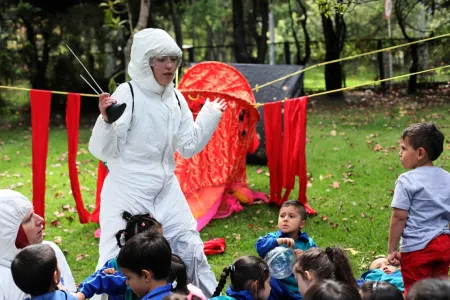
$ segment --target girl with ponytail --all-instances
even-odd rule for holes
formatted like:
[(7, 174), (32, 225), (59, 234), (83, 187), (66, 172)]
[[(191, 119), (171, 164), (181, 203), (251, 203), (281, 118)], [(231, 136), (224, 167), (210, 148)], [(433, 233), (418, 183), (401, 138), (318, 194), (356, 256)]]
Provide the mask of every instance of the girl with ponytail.
[[(224, 268), (220, 280), (211, 300), (223, 300), (227, 299), (246, 300), (267, 300), (270, 294), (270, 273), (266, 262), (261, 258), (254, 256), (243, 256), (234, 261), (231, 265)], [(226, 290), (226, 296), (219, 296), (225, 286), (228, 275), (230, 276), (231, 284)]]
[(311, 248), (299, 255), (294, 266), (294, 274), (298, 284), (301, 295), (304, 295), (310, 286), (315, 283), (328, 279), (332, 279), (341, 282), (347, 283), (355, 287), (358, 287), (356, 281), (352, 274), (350, 262), (344, 250), (337, 247), (328, 247), (325, 249), (315, 248)]

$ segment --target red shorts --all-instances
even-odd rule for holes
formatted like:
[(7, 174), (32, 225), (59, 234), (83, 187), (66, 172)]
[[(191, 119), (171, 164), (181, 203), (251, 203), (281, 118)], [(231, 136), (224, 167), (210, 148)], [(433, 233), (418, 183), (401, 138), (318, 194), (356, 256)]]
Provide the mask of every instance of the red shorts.
[(448, 278), (448, 273), (450, 265), (450, 235), (446, 234), (441, 234), (441, 235), (433, 239), (424, 249), (411, 252), (401, 252), (401, 271), (403, 278), (405, 291), (405, 295), (414, 283), (422, 279), (429, 278), (439, 278), (443, 277)]

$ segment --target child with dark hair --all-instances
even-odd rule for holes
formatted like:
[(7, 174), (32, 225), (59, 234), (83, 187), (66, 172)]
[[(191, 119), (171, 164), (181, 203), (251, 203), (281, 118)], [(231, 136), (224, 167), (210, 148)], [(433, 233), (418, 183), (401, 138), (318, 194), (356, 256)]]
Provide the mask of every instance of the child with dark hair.
[[(391, 205), (393, 209), (390, 226), (388, 248), (388, 259), (390, 263), (401, 266), (404, 284), (406, 293), (415, 282), (425, 278), (436, 277), (447, 277), (450, 264), (450, 230), (449, 226), (450, 220), (450, 173), (433, 165), (433, 161), (437, 159), (443, 151), (444, 135), (434, 123), (418, 123), (410, 126), (404, 130), (401, 136), (399, 156), (404, 168), (413, 170), (400, 175), (397, 180)], [(401, 237), (400, 253), (397, 249)]]
[(408, 294), (406, 298), (408, 300), (450, 300), (450, 282), (446, 279), (437, 279), (433, 278), (431, 279), (425, 279), (418, 282), (413, 285)]
[[(270, 273), (266, 262), (261, 258), (254, 256), (243, 256), (234, 261), (231, 265), (223, 269), (218, 285), (211, 299), (218, 300), (234, 299), (239, 300), (268, 300), (270, 293), (270, 286), (269, 282), (270, 278)], [(226, 290), (226, 296), (219, 296), (225, 286), (228, 275), (232, 281), (230, 285)]]
[[(300, 201), (290, 200), (283, 203), (279, 211), (278, 224), (278, 231), (269, 233), (262, 237), (258, 238), (255, 246), (259, 256), (263, 258), (274, 248), (280, 246), (293, 248), (297, 254), (308, 249), (317, 247), (314, 242), (302, 229), (306, 226), (307, 214), (304, 206)], [(271, 289), (270, 299), (302, 299), (301, 294), (299, 292), (297, 282), (293, 274), (285, 279), (276, 279), (272, 277), (270, 281)]]
[(330, 280), (324, 280), (324, 281), (316, 283), (310, 287), (303, 297), (304, 300), (361, 300), (361, 297), (357, 288), (354, 286), (347, 283)]
[(351, 266), (348, 258), (344, 250), (336, 247), (331, 248), (327, 247), (326, 249), (312, 248), (304, 252), (297, 256), (297, 260), (294, 266), (294, 274), (297, 281), (299, 290), (303, 296), (311, 285), (326, 279), (330, 279), (349, 284), (356, 288), (357, 284), (355, 279), (352, 274)]
[(385, 281), (365, 281), (361, 286), (360, 291), (362, 300), (404, 300), (402, 292), (395, 286)]
[(130, 239), (121, 249), (117, 258), (117, 262), (121, 272), (125, 275), (127, 284), (136, 295), (142, 300), (161, 300), (166, 296), (171, 294), (172, 285), (166, 281), (171, 271), (172, 252), (169, 244), (163, 236), (154, 231), (148, 231), (139, 234)]
[(390, 263), (389, 262), (386, 257), (379, 257), (372, 261), (371, 265), (369, 266), (369, 270), (363, 273), (360, 280), (358, 280), (358, 284), (362, 285), (365, 281), (387, 282), (391, 284), (395, 287), (402, 292), (404, 291), (404, 285), (401, 270)]
[(172, 292), (189, 296), (189, 298), (195, 297), (195, 299), (202, 300), (206, 300), (206, 298), (202, 292), (199, 288), (189, 283), (187, 273), (187, 268), (185, 264), (179, 256), (175, 254), (172, 254), (171, 267), (171, 271), (167, 279), (172, 285)]
[(55, 252), (52, 247), (46, 244), (29, 245), (18, 253), (12, 262), (11, 267), (12, 276), (15, 283), (24, 293), (31, 295), (31, 298), (27, 298), (25, 299), (44, 300), (76, 300), (77, 298), (65, 291), (58, 290), (58, 286), (61, 276)]
[[(114, 258), (106, 262), (104, 266), (82, 282), (79, 286), (77, 293), (77, 296), (79, 300), (87, 299), (92, 297), (96, 294), (108, 294), (110, 300), (135, 300), (139, 299), (125, 284), (126, 278), (120, 271), (117, 262), (117, 258)], [(116, 235), (117, 243), (120, 248), (130, 239), (139, 233), (153, 230), (162, 234), (162, 225), (149, 214), (134, 215), (134, 216), (127, 212), (123, 212), (123, 217), (127, 222), (126, 228), (119, 231)]]

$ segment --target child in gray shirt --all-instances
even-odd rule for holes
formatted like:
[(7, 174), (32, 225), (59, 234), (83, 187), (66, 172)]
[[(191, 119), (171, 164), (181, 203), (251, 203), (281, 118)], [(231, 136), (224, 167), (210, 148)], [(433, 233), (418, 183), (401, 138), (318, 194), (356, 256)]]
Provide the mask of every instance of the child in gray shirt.
[[(399, 156), (404, 168), (413, 170), (402, 174), (397, 178), (393, 199), (391, 205), (393, 209), (390, 226), (388, 249), (388, 261), (394, 265), (400, 265), (406, 293), (415, 282), (425, 278), (436, 277), (447, 277), (450, 264), (450, 174), (446, 171), (433, 165), (433, 161), (437, 159), (443, 151), (444, 135), (434, 123), (418, 123), (410, 126), (402, 132)], [(397, 250), (400, 238), (400, 252)]]

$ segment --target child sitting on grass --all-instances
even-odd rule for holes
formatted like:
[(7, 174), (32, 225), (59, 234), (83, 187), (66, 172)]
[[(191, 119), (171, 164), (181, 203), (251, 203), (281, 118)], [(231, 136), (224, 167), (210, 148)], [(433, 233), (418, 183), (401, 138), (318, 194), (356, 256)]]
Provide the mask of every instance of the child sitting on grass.
[(18, 253), (12, 262), (11, 267), (11, 271), (15, 284), (25, 293), (30, 295), (32, 297), (25, 299), (42, 300), (76, 300), (77, 298), (66, 291), (58, 290), (58, 285), (61, 279), (61, 275), (57, 260), (56, 255), (52, 247), (46, 244), (29, 245)]
[[(297, 254), (317, 246), (313, 240), (302, 230), (306, 225), (307, 214), (304, 206), (301, 202), (294, 200), (283, 202), (279, 212), (278, 223), (278, 231), (267, 234), (257, 240), (255, 247), (260, 257), (264, 258), (268, 252), (278, 246), (292, 247)], [(297, 282), (293, 274), (284, 279), (276, 279), (272, 277), (270, 281), (271, 291), (270, 299), (301, 299), (302, 297), (299, 292)]]
[(326, 249), (312, 248), (298, 255), (294, 268), (294, 274), (298, 284), (298, 288), (301, 294), (305, 295), (310, 286), (324, 280), (329, 279), (349, 284), (356, 288), (358, 287), (355, 279), (352, 274), (350, 262), (344, 250), (336, 247), (327, 247)]
[[(231, 265), (223, 269), (220, 280), (211, 300), (268, 300), (270, 293), (270, 286), (269, 282), (270, 278), (270, 273), (266, 262), (261, 258), (254, 256), (243, 256), (234, 261)], [(228, 276), (230, 276), (231, 282), (230, 286), (226, 290), (226, 296), (219, 296), (224, 287)]]
[(126, 278), (126, 283), (135, 294), (142, 300), (161, 300), (165, 297), (171, 294), (172, 285), (166, 281), (171, 271), (171, 264), (172, 254), (170, 246), (166, 239), (161, 235), (154, 231), (146, 231), (135, 236), (128, 241), (121, 249), (117, 258), (118, 265), (121, 272)]
[[(413, 170), (400, 175), (397, 180), (391, 205), (393, 209), (390, 225), (388, 247), (388, 259), (391, 264), (401, 266), (406, 295), (411, 286), (417, 281), (427, 278), (448, 277), (450, 262), (450, 173), (433, 165), (433, 161), (437, 159), (443, 151), (444, 135), (434, 123), (418, 123), (410, 126), (404, 130), (401, 136), (399, 156), (404, 168)], [(401, 237), (400, 251), (397, 249)]]
[[(119, 269), (116, 257), (106, 262), (104, 266), (82, 282), (78, 287), (77, 296), (79, 300), (84, 300), (92, 297), (96, 294), (108, 294), (110, 300), (135, 300), (139, 299), (125, 283), (126, 279)], [(154, 230), (162, 234), (162, 227), (160, 223), (148, 214), (136, 215), (132, 216), (129, 212), (124, 212), (123, 217), (127, 222), (126, 228), (124, 230), (120, 230), (116, 235), (117, 242), (119, 247), (122, 248), (127, 241), (139, 233), (150, 230)]]

